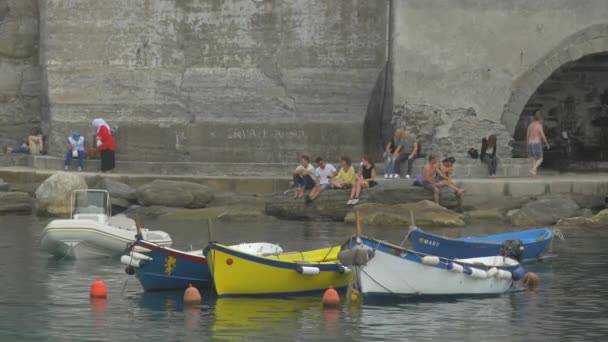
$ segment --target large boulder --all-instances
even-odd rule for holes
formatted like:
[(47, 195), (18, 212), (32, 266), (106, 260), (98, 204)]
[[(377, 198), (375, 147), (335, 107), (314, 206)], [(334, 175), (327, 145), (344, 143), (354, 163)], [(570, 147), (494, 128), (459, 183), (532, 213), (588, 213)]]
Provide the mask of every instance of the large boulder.
[[(302, 198), (295, 200), (290, 196), (279, 195), (268, 198), (266, 204), (266, 214), (283, 219), (294, 220), (317, 220), (344, 221), (345, 216), (353, 208), (345, 203), (349, 200), (350, 190), (326, 190), (313, 202), (307, 205)], [(360, 204), (368, 203), (389, 204), (412, 203), (432, 199), (432, 193), (422, 187), (412, 186), (411, 182), (403, 180), (385, 182), (369, 190), (363, 191), (360, 197)], [(460, 209), (460, 201), (451, 190), (443, 189), (441, 204), (451, 209)]]
[(103, 178), (94, 186), (98, 189), (106, 190), (110, 193), (111, 199), (117, 198), (124, 199), (130, 202), (137, 202), (137, 197), (136, 190), (128, 185), (124, 183), (108, 178)]
[(580, 208), (578, 204), (572, 199), (567, 196), (560, 195), (556, 196), (545, 196), (526, 204), (519, 210), (512, 212), (508, 215), (510, 221), (513, 226), (526, 227), (550, 225), (554, 224), (561, 219), (570, 217), (577, 213)]
[(608, 209), (604, 209), (595, 215), (590, 217), (583, 216), (560, 219), (557, 223), (557, 225), (562, 226), (590, 226), (595, 227), (604, 226), (608, 225)]
[(53, 175), (47, 179), (36, 189), (35, 193), (37, 201), (37, 209), (39, 213), (44, 213), (56, 216), (66, 216), (70, 214), (71, 206), (70, 200), (72, 191), (82, 189), (88, 189), (87, 184), (83, 176), (76, 173), (60, 172)]
[(128, 208), (137, 201), (136, 190), (128, 185), (114, 180), (109, 178), (103, 178), (98, 182), (96, 183), (95, 188), (109, 191), (112, 208), (112, 212), (115, 213), (121, 212)]
[(32, 201), (28, 193), (24, 192), (0, 192), (0, 212), (31, 212), (32, 208)]
[(372, 225), (397, 226), (402, 226), (406, 227), (412, 225), (410, 212), (413, 212), (416, 225), (423, 227), (460, 227), (465, 225), (464, 215), (435, 204), (433, 201), (424, 200), (416, 203), (407, 203), (391, 205), (371, 203), (357, 205), (353, 210), (349, 212), (345, 218), (345, 222), (350, 223), (355, 223), (355, 211), (359, 211), (361, 223)]
[(7, 183), (2, 179), (0, 177), (0, 192), (5, 192), (9, 191), (10, 187), (8, 183)]
[(137, 188), (136, 192), (138, 203), (144, 206), (150, 206), (157, 205), (171, 207), (196, 208), (204, 208), (214, 197), (212, 190), (208, 187), (197, 183), (180, 181), (156, 180)]

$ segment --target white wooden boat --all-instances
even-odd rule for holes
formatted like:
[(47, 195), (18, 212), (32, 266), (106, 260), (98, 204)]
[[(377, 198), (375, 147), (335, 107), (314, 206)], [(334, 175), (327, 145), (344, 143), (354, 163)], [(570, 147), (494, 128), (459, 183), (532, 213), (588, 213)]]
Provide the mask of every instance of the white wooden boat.
[(340, 256), (340, 260), (346, 265), (352, 264), (354, 260), (360, 260), (355, 263), (359, 290), (365, 295), (455, 295), (500, 294), (509, 291), (514, 283), (523, 276), (523, 270), (516, 260), (499, 256), (452, 260), (415, 252), (389, 243), (361, 236), (357, 236), (348, 241), (346, 245), (348, 249)]
[[(77, 190), (72, 193), (71, 200), (71, 219), (55, 219), (48, 224), (43, 231), (41, 242), (41, 248), (50, 254), (61, 257), (82, 258), (107, 257), (120, 256), (131, 243), (135, 241), (137, 232), (135, 221), (123, 215), (111, 216), (110, 194), (104, 190), (94, 190)], [(165, 231), (153, 231), (146, 229), (142, 229), (142, 238), (148, 241), (153, 242), (161, 246), (170, 246), (172, 242), (171, 237)]]

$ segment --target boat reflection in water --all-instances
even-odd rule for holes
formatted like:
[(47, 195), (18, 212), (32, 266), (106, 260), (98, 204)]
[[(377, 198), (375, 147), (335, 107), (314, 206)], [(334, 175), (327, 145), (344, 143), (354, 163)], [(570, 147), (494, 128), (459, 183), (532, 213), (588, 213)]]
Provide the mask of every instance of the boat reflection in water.
[(322, 313), (320, 297), (300, 297), (291, 299), (230, 298), (218, 298), (215, 304), (215, 318), (211, 328), (214, 338), (241, 340), (255, 340), (260, 337), (272, 336), (277, 340), (291, 340), (296, 332), (304, 330), (307, 321), (315, 321), (317, 326)]

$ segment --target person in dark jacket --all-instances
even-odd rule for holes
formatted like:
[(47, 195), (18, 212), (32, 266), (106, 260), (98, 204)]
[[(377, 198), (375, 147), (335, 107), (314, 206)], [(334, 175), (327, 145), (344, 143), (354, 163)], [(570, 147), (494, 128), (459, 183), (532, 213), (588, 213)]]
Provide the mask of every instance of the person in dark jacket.
[(496, 176), (497, 164), (498, 160), (496, 155), (497, 143), (497, 139), (496, 135), (490, 135), (487, 137), (482, 138), (482, 144), (480, 154), (480, 161), (487, 164), (488, 168), (489, 176), (494, 177)]

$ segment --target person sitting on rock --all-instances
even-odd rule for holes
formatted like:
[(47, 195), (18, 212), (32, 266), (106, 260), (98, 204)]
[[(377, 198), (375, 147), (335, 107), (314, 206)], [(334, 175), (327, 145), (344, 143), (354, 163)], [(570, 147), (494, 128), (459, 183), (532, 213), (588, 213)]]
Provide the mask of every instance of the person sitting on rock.
[(84, 166), (85, 150), (85, 141), (84, 137), (80, 135), (79, 131), (74, 131), (71, 136), (68, 137), (68, 142), (65, 160), (64, 165), (64, 170), (68, 172), (72, 159), (73, 158), (78, 158), (78, 171), (82, 171)]
[(330, 179), (333, 178), (334, 174), (336, 170), (334, 166), (325, 162), (320, 156), (315, 160), (318, 166), (315, 170), (314, 174), (316, 181), (315, 185), (309, 194), (305, 197), (305, 201), (307, 204), (315, 200), (319, 195), (323, 191), (331, 188)]
[(27, 154), (29, 153), (29, 149), (27, 140), (24, 140), (24, 141), (20, 146), (13, 148), (6, 146), (4, 152), (6, 154)]
[(359, 201), (359, 197), (363, 189), (367, 189), (371, 188), (377, 184), (375, 180), (376, 176), (376, 172), (375, 165), (372, 159), (368, 156), (364, 156), (362, 160), (361, 164), (359, 168), (356, 182), (351, 191), (350, 197), (346, 204), (351, 205), (356, 205)]
[(400, 172), (401, 162), (407, 159), (407, 172), (405, 176), (406, 179), (409, 179), (411, 175), (413, 166), (418, 150), (418, 146), (416, 141), (414, 137), (412, 137), (410, 131), (406, 128), (403, 132), (401, 139), (397, 143), (397, 147), (393, 155), (394, 159), (394, 171), (395, 173), (392, 178), (399, 178)]
[(437, 171), (436, 169), (437, 177), (437, 187), (448, 187), (460, 196), (465, 190), (457, 187), (452, 178), (454, 171), (455, 157), (445, 157), (441, 162), (437, 164)]
[(300, 156), (300, 164), (294, 169), (289, 171), (293, 177), (293, 181), (296, 187), (296, 191), (294, 199), (303, 198), (305, 190), (309, 190), (313, 188), (315, 184), (313, 177), (314, 172), (314, 168), (312, 164), (310, 164), (310, 157), (304, 154)]
[(343, 189), (352, 187), (355, 182), (355, 173), (353, 165), (352, 167), (352, 162), (350, 158), (344, 155), (341, 159), (341, 166), (336, 176), (330, 179), (330, 183), (333, 188), (338, 189)]
[(397, 143), (403, 134), (403, 129), (400, 128), (395, 131), (393, 138), (389, 141), (385, 147), (385, 151), (383, 155), (384, 159), (384, 178), (388, 179), (391, 178), (399, 178), (398, 174), (395, 173), (395, 152), (397, 148)]
[(423, 179), (422, 186), (426, 189), (432, 191), (433, 193), (434, 202), (439, 205), (440, 195), (440, 191), (437, 179), (438, 178), (437, 173), (437, 169), (438, 167), (435, 155), (428, 155), (428, 159), (423, 169), (423, 175), (422, 173)]

